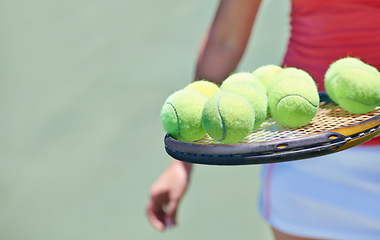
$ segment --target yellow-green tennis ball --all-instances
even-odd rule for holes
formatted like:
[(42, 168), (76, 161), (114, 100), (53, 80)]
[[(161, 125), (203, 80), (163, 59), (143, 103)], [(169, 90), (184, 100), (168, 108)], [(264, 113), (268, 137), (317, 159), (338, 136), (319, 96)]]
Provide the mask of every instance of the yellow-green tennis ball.
[(280, 79), (281, 81), (285, 78), (302, 78), (306, 81), (311, 85), (315, 87), (316, 85), (313, 79), (310, 75), (310, 74), (305, 71), (304, 70), (292, 67), (288, 67), (290, 68), (285, 68), (273, 77), (269, 83), (268, 84), (268, 94), (271, 88), (271, 87), (277, 85), (277, 83)]
[(290, 71), (283, 70), (272, 79), (276, 81), (271, 87), (269, 91), (268, 98), (269, 110), (271, 115), (276, 122), (282, 125), (292, 127), (300, 127), (309, 123), (317, 113), (319, 106), (319, 97), (317, 88), (313, 80), (309, 75), (305, 75), (302, 70), (298, 70), (290, 69)]
[(329, 81), (332, 77), (341, 71), (345, 68), (357, 65), (360, 65), (365, 64), (364, 62), (357, 58), (351, 57), (346, 57), (337, 60), (330, 65), (325, 74), (325, 81)]
[(366, 64), (360, 60), (361, 59), (350, 57), (346, 57), (337, 60), (330, 65), (325, 74), (324, 81), (325, 90), (328, 95), (332, 101), (337, 102), (335, 96), (334, 89), (336, 88), (335, 86), (335, 82), (331, 80), (338, 75), (337, 74), (342, 71), (346, 68), (353, 66), (361, 66)]
[(230, 91), (221, 91), (210, 98), (205, 104), (202, 115), (202, 125), (210, 137), (219, 142), (226, 144), (238, 143), (250, 134), (253, 128), (255, 119), (255, 112), (251, 104), (245, 97), (238, 93)]
[(267, 118), (268, 100), (267, 96), (258, 85), (255, 84), (250, 82), (246, 82), (242, 81), (243, 82), (234, 82), (222, 87), (222, 90), (227, 90), (236, 92), (241, 94), (249, 100), (253, 107), (255, 111), (255, 121), (253, 129), (255, 129), (259, 127), (266, 119)]
[(199, 80), (194, 82), (193, 82), (185, 87), (185, 89), (193, 89), (198, 91), (205, 95), (209, 98), (210, 97), (221, 90), (219, 88), (215, 83), (205, 80)]
[(376, 70), (375, 72), (372, 68), (360, 66), (354, 66), (346, 68), (342, 71), (334, 78), (330, 81), (334, 81), (334, 92), (336, 101), (342, 108), (351, 113), (361, 114), (369, 112), (375, 109), (380, 103), (380, 73)]
[(254, 70), (252, 73), (254, 75), (258, 78), (263, 82), (265, 87), (267, 87), (270, 80), (278, 73), (282, 70), (282, 68), (276, 65), (269, 64), (269, 65), (262, 66)]
[(253, 73), (247, 72), (237, 72), (239, 73), (234, 73), (224, 80), (221, 86), (221, 89), (223, 85), (225, 86), (233, 82), (245, 81), (252, 82), (256, 84), (267, 94), (267, 90), (265, 86), (262, 81), (252, 74)]
[(202, 111), (205, 104), (208, 98), (204, 95), (196, 90), (188, 89), (185, 89), (172, 93), (166, 100), (162, 108), (161, 113), (161, 121), (164, 128), (168, 134), (179, 140), (184, 141), (192, 141), (200, 139), (206, 135), (205, 130), (203, 129), (201, 120), (202, 116)]

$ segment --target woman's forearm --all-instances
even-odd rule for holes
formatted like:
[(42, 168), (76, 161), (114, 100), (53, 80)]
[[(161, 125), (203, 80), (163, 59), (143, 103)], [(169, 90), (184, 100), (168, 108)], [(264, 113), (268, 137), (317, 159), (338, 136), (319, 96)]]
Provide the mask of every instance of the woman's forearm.
[[(196, 68), (195, 79), (206, 79), (219, 84), (236, 69), (243, 55), (247, 45), (261, 0), (222, 0), (219, 6), (214, 19), (208, 31), (205, 36), (199, 52)], [(236, 3), (238, 1), (241, 3)]]

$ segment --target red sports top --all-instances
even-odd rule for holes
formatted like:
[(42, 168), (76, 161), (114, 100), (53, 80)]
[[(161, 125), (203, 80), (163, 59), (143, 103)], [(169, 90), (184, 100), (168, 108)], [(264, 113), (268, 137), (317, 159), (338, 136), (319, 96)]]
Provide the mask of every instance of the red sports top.
[[(292, 0), (291, 21), (291, 36), (289, 40), (287, 52), (284, 58), (283, 66), (300, 68), (308, 72), (316, 81), (319, 91), (324, 91), (323, 78), (328, 67), (333, 61), (347, 56), (360, 58), (363, 61), (379, 69), (380, 69), (380, 0)], [(380, 136), (366, 143), (367, 144), (380, 144)]]

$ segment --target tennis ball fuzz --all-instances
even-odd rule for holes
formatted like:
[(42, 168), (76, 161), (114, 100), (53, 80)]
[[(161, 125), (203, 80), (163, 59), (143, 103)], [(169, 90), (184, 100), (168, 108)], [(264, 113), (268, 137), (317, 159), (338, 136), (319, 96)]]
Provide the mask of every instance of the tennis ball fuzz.
[(356, 65), (351, 67), (345, 68), (343, 71), (339, 72), (335, 78), (331, 79), (331, 83), (333, 83), (333, 88), (334, 96), (336, 101), (342, 108), (351, 113), (360, 114), (366, 113), (371, 111), (375, 109), (380, 103), (380, 73), (371, 66)]
[(313, 78), (310, 75), (310, 74), (305, 71), (304, 70), (292, 67), (287, 67), (289, 68), (283, 68), (283, 70), (274, 76), (269, 83), (268, 88), (269, 89), (270, 89), (272, 85), (276, 85), (279, 80), (282, 81), (283, 79), (294, 78), (301, 78), (305, 80), (305, 82), (307, 82), (312, 86), (316, 87), (316, 85)]
[(192, 89), (196, 90), (200, 92), (209, 98), (216, 93), (220, 91), (219, 87), (214, 83), (206, 80), (199, 80), (194, 82), (193, 82), (185, 87), (185, 89)]
[(223, 86), (222, 90), (226, 90), (233, 91), (239, 93), (248, 99), (255, 111), (255, 121), (254, 125), (253, 130), (259, 127), (266, 119), (267, 118), (268, 100), (267, 96), (262, 90), (259, 86), (251, 82), (247, 82), (241, 81), (243, 82), (235, 82), (228, 84), (225, 86)]
[(328, 95), (332, 101), (333, 100), (336, 104), (337, 103), (334, 90), (335, 88), (335, 81), (331, 80), (335, 77), (342, 71), (346, 68), (353, 66), (362, 66), (366, 64), (360, 60), (360, 59), (352, 57), (346, 57), (337, 60), (330, 65), (327, 70), (325, 74), (324, 81), (325, 90)]
[(263, 83), (265, 87), (267, 87), (270, 80), (278, 73), (282, 70), (282, 68), (276, 65), (269, 64), (269, 65), (262, 66), (256, 69), (252, 72), (253, 75), (260, 79)]
[(292, 68), (290, 69), (285, 69), (276, 75), (271, 82), (271, 86), (268, 95), (268, 102), (270, 114), (276, 122), (282, 125), (292, 127), (300, 127), (309, 123), (312, 118), (316, 115), (319, 107), (319, 97), (317, 88), (312, 78), (302, 70)]
[(365, 64), (364, 62), (357, 58), (351, 57), (344, 57), (346, 58), (342, 58), (335, 61), (331, 64), (325, 74), (325, 81), (330, 81), (334, 76), (345, 68), (352, 66)]
[(202, 111), (205, 104), (208, 98), (204, 95), (196, 90), (188, 89), (184, 89), (173, 93), (166, 100), (162, 108), (161, 113), (161, 121), (164, 128), (168, 134), (179, 140), (184, 141), (194, 141), (204, 137), (206, 133), (202, 126), (201, 117), (202, 119)]
[(254, 125), (255, 116), (255, 112), (251, 104), (245, 97), (238, 93), (230, 91), (221, 91), (210, 98), (205, 104), (202, 114), (202, 126), (210, 137), (219, 142), (226, 144), (231, 144), (238, 143), (251, 133)]
[(259, 79), (251, 73), (249, 72), (237, 72), (239, 73), (234, 73), (224, 80), (221, 86), (222, 89), (222, 86), (226, 86), (231, 83), (235, 82), (246, 81), (254, 83), (257, 85), (267, 94), (267, 90), (265, 86), (260, 79)]

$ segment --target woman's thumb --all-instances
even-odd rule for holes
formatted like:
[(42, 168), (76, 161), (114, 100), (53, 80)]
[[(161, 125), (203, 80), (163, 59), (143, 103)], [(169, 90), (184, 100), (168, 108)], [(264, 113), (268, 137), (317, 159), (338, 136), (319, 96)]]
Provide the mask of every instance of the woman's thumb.
[(165, 223), (165, 227), (169, 229), (177, 224), (176, 219), (178, 206), (179, 204), (179, 200), (171, 200), (168, 204), (166, 210)]

